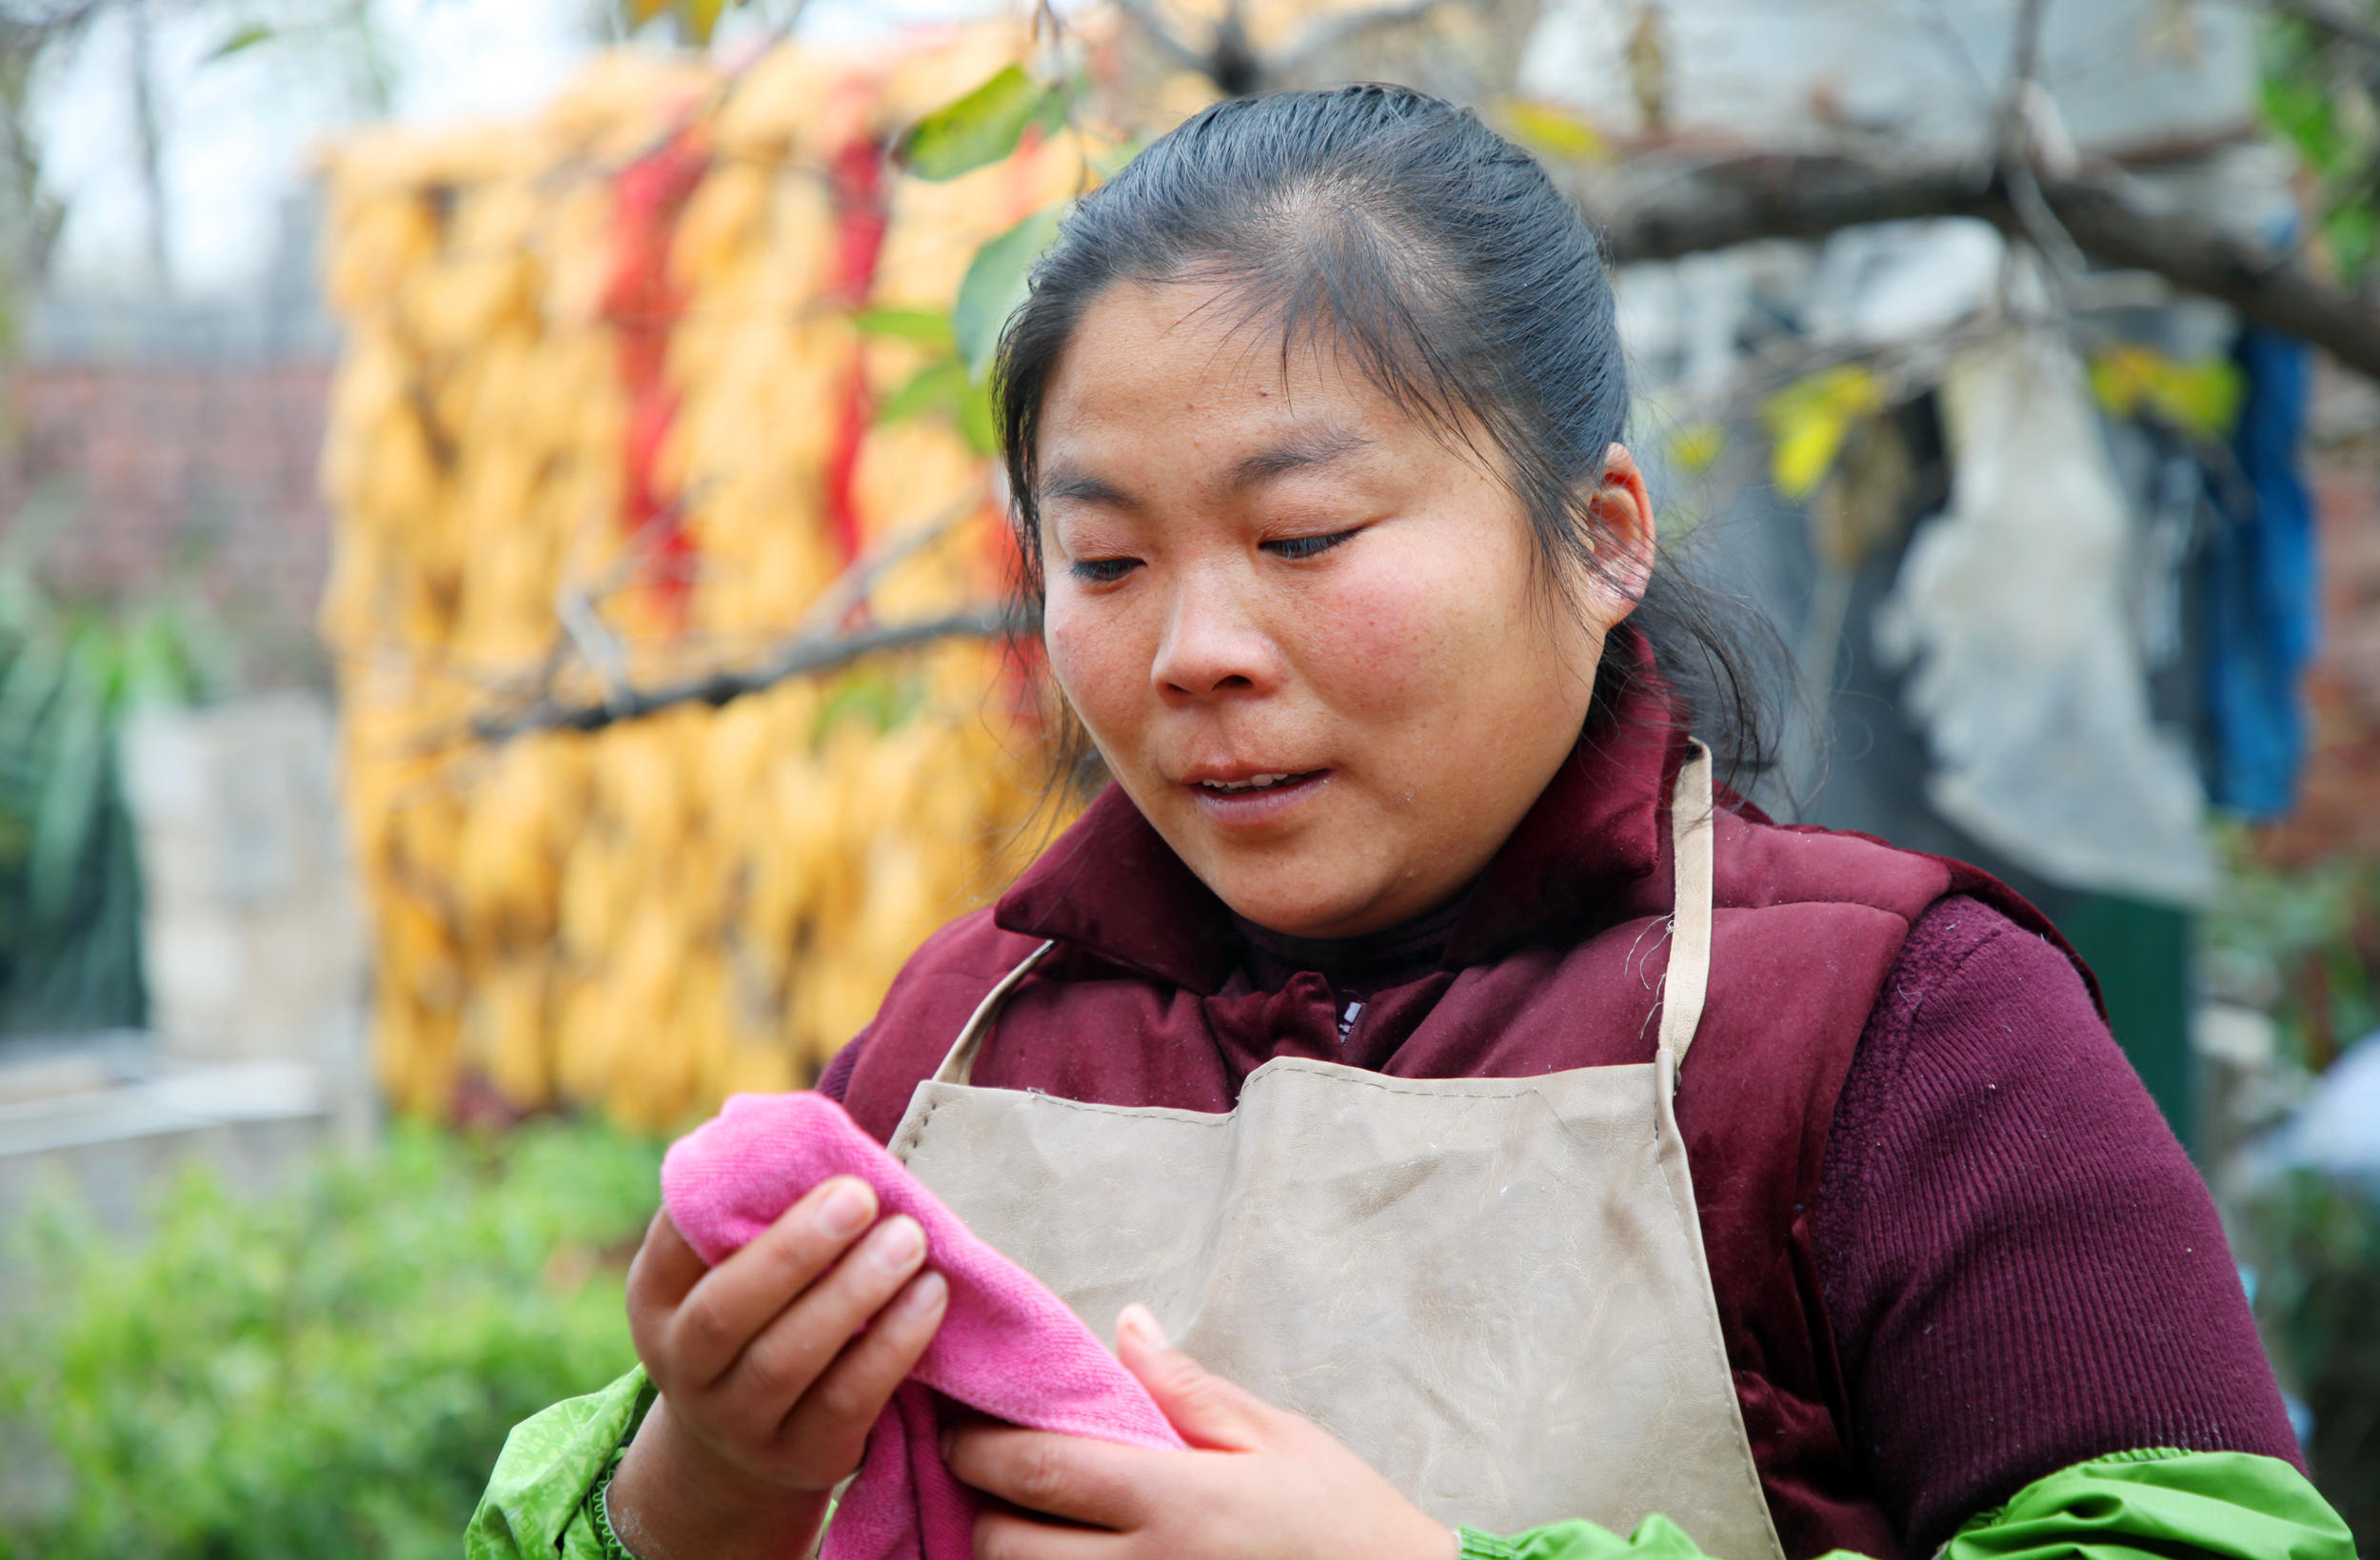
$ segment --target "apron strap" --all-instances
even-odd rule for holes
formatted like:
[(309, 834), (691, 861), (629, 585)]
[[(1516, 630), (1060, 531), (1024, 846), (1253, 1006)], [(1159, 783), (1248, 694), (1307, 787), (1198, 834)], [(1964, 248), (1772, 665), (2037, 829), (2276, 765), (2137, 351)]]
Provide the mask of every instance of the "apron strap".
[[(1657, 1048), (1673, 1086), (1696, 1033), (1705, 999), (1711, 950), (1715, 819), (1711, 753), (1699, 741), (1692, 741), (1690, 758), (1680, 771), (1671, 799), (1675, 892), (1670, 955), (1663, 980)], [(1004, 1000), (1056, 944), (1045, 939), (996, 984), (974, 1011), (933, 1076), (933, 1081), (968, 1085), (977, 1055)]]
[(1670, 954), (1663, 979), (1657, 1050), (1674, 1086), (1697, 1030), (1705, 1000), (1712, 945), (1715, 815), (1711, 751), (1700, 741), (1692, 740), (1690, 757), (1679, 772), (1671, 800), (1674, 851), (1674, 902)]
[(971, 1015), (931, 1081), (965, 1085), (970, 1081), (972, 1068), (983, 1037), (990, 1030), (1000, 1008), (1017, 985), (1055, 945), (1054, 939), (1042, 941), (993, 987)]

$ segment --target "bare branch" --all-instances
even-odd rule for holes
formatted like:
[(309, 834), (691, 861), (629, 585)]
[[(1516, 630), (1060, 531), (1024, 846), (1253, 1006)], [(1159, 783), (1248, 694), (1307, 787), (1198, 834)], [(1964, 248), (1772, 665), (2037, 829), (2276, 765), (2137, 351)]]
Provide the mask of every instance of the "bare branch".
[(817, 638), (835, 633), (854, 609), (863, 604), (874, 584), (888, 571), (948, 535), (983, 507), (982, 499), (971, 496), (946, 507), (941, 514), (912, 528), (882, 539), (853, 563), (817, 598), (797, 628), (796, 638)]
[[(1970, 167), (1939, 166), (1897, 169), (1817, 156), (1750, 159), (1701, 174), (1663, 192), (1629, 202), (1610, 214), (1605, 240), (1615, 262), (1669, 258), (1761, 239), (1818, 239), (1850, 226), (1923, 217), (1979, 216), (2021, 236), (2025, 230), (2004, 180)], [(2113, 181), (2080, 175), (2038, 180), (2041, 200), (2081, 250), (2101, 265), (2152, 272), (2177, 287), (2224, 301), (2249, 320), (2309, 342), (2360, 373), (2380, 381), (2380, 317), (2358, 297), (2291, 262), (2287, 252), (2252, 243), (2201, 219), (2149, 207)]]
[(614, 697), (589, 703), (557, 704), (542, 701), (516, 715), (474, 717), (469, 735), (480, 741), (500, 741), (529, 733), (559, 730), (592, 731), (682, 704), (720, 705), (796, 678), (831, 672), (871, 655), (914, 648), (949, 639), (1007, 639), (1034, 632), (1036, 623), (1001, 608), (987, 607), (913, 622), (878, 626), (840, 637), (803, 636), (788, 642), (759, 665), (741, 672), (718, 671), (650, 688), (624, 688)]
[(1418, 22), (1453, 0), (1403, 0), (1317, 21), (1271, 58), (1259, 55), (1248, 36), (1243, 6), (1235, 0), (1216, 26), (1211, 42), (1203, 50), (1182, 40), (1156, 11), (1154, 0), (1114, 0), (1118, 8), (1174, 67), (1199, 71), (1227, 94), (1243, 95), (1294, 77), (1324, 61), (1335, 51), (1376, 30)]
[(1274, 59), (1264, 62), (1263, 73), (1267, 80), (1295, 75), (1372, 31), (1417, 22), (1425, 18), (1449, 0), (1404, 0), (1400, 3), (1326, 17), (1311, 24)]
[(1149, 40), (1167, 60), (1177, 68), (1209, 73), (1212, 63), (1207, 54), (1189, 47), (1160, 16), (1150, 0), (1116, 0), (1117, 7)]

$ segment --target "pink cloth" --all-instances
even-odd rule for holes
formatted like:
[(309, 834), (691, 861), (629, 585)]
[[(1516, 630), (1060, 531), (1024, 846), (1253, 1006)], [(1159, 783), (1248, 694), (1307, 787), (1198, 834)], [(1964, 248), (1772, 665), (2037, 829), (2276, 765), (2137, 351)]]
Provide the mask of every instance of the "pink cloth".
[(815, 1093), (732, 1096), (718, 1116), (670, 1147), (660, 1173), (664, 1203), (674, 1223), (706, 1262), (716, 1263), (759, 1234), (812, 1187), (836, 1175), (855, 1175), (872, 1185), (885, 1214), (906, 1213), (924, 1229), (930, 1265), (949, 1281), (949, 1305), (938, 1333), (870, 1433), (862, 1469), (843, 1496), (823, 1545), (823, 1560), (972, 1560), (977, 1496), (949, 1473), (940, 1456), (940, 1432), (954, 1401), (1016, 1425), (1155, 1449), (1184, 1447), (1150, 1396), (1068, 1308), (1030, 1274), (980, 1239), (832, 1100)]

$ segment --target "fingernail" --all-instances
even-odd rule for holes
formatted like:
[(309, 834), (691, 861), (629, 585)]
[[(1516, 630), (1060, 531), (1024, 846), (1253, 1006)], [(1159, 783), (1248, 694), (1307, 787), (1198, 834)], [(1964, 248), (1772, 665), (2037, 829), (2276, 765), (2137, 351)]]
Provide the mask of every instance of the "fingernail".
[(1160, 1349), (1170, 1348), (1169, 1340), (1154, 1313), (1144, 1305), (1134, 1303), (1125, 1307), (1119, 1316), (1118, 1329), (1120, 1333), (1129, 1331), (1149, 1346)]
[(905, 1310), (921, 1314), (938, 1308), (947, 1295), (947, 1282), (940, 1273), (929, 1270), (911, 1285), (903, 1297), (902, 1305)]
[(905, 1269), (922, 1254), (923, 1248), (922, 1231), (914, 1219), (902, 1214), (887, 1221), (870, 1242), (872, 1258), (886, 1270), (899, 1271)]
[(849, 1238), (866, 1226), (874, 1213), (874, 1198), (864, 1184), (853, 1179), (843, 1179), (830, 1191), (820, 1211), (821, 1223), (828, 1234), (843, 1238)]

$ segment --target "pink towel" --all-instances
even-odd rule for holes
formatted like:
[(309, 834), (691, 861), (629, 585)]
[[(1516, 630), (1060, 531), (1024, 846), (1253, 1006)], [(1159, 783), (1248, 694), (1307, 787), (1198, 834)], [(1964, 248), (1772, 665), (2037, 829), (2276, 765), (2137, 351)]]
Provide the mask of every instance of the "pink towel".
[(1184, 1447), (1150, 1396), (1061, 1300), (1020, 1267), (981, 1240), (832, 1100), (814, 1093), (732, 1096), (720, 1116), (670, 1147), (660, 1174), (664, 1202), (672, 1220), (704, 1260), (714, 1264), (756, 1236), (812, 1187), (836, 1175), (855, 1175), (872, 1185), (885, 1214), (905, 1213), (922, 1225), (930, 1264), (949, 1281), (949, 1304), (937, 1335), (871, 1432), (862, 1468), (843, 1494), (824, 1541), (823, 1560), (971, 1560), (977, 1496), (949, 1473), (940, 1456), (940, 1432), (952, 1400), (1020, 1426), (1156, 1449)]

